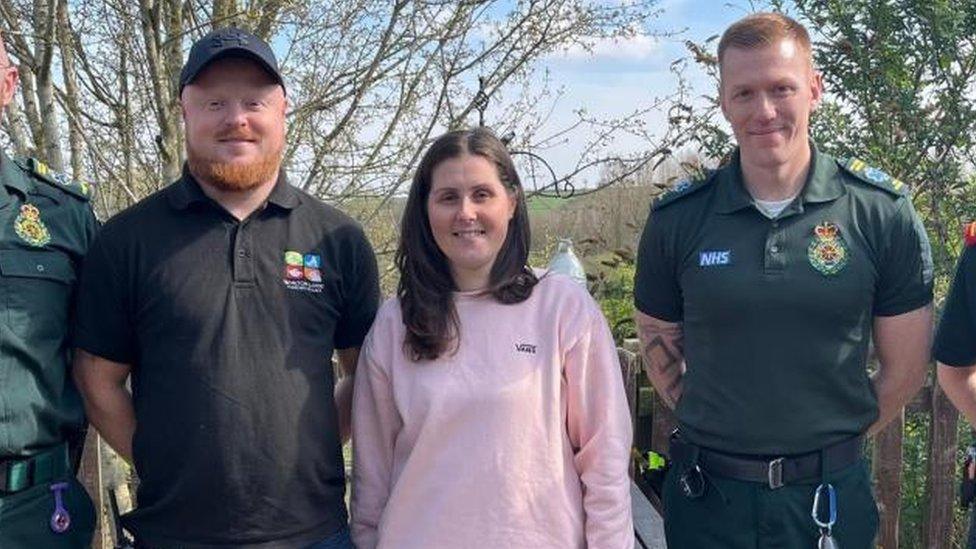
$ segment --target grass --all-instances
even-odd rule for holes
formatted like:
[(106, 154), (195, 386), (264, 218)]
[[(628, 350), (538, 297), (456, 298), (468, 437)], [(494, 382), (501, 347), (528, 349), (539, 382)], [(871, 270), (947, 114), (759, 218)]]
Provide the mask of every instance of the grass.
[(528, 199), (527, 203), (528, 211), (530, 216), (535, 213), (540, 213), (557, 211), (572, 200), (563, 198), (546, 196), (535, 196)]

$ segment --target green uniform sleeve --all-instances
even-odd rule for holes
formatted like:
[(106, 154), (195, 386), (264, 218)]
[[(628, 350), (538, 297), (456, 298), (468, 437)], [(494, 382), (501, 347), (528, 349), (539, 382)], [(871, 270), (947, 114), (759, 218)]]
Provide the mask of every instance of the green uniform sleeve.
[(886, 242), (880, 259), (878, 284), (876, 288), (874, 310), (874, 316), (894, 316), (914, 310), (931, 302), (933, 270), (930, 244), (924, 228), (917, 214), (906, 196), (890, 220)]
[(652, 211), (644, 228), (639, 244), (634, 285), (635, 306), (640, 311), (655, 318), (670, 322), (682, 321), (683, 316), (683, 301), (677, 275), (677, 267), (673, 251), (673, 247), (669, 245), (660, 214)]
[(976, 248), (967, 247), (959, 259), (952, 284), (936, 334), (933, 354), (938, 361), (949, 366), (966, 367), (976, 364), (976, 321), (972, 304), (976, 271)]

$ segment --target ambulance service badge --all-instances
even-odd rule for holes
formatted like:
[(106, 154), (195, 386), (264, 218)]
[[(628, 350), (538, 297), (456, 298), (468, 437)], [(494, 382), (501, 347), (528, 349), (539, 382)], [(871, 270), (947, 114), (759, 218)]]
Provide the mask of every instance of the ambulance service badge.
[(25, 204), (20, 207), (20, 212), (15, 219), (14, 226), (16, 234), (22, 239), (29, 244), (36, 247), (42, 247), (49, 243), (51, 239), (50, 234), (40, 217), (40, 211), (34, 204)]
[(824, 221), (814, 227), (814, 239), (808, 247), (808, 258), (810, 263), (816, 270), (825, 275), (835, 275), (843, 269), (847, 262), (849, 255), (849, 250), (841, 235), (838, 227), (833, 223)]

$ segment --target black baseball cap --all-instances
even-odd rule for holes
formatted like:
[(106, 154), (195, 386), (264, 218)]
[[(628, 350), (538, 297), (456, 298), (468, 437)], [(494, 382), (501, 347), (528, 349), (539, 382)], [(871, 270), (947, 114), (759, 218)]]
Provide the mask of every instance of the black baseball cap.
[(250, 33), (241, 29), (232, 27), (225, 27), (211, 32), (194, 43), (191, 48), (188, 58), (181, 71), (179, 83), (179, 89), (180, 95), (185, 86), (191, 83), (202, 70), (212, 62), (218, 59), (228, 57), (244, 57), (252, 59), (257, 62), (276, 80), (278, 84), (285, 88), (274, 53), (267, 43)]

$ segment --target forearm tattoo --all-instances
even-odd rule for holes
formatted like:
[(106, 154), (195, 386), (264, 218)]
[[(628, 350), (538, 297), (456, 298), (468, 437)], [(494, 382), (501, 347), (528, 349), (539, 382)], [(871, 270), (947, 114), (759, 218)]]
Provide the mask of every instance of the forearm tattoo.
[(669, 407), (674, 408), (681, 394), (684, 370), (683, 331), (681, 324), (661, 321), (652, 317), (639, 314), (637, 319), (638, 333), (641, 343), (642, 356), (645, 362), (647, 375), (658, 393)]

